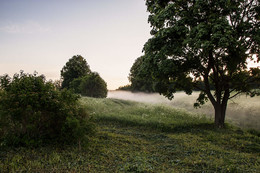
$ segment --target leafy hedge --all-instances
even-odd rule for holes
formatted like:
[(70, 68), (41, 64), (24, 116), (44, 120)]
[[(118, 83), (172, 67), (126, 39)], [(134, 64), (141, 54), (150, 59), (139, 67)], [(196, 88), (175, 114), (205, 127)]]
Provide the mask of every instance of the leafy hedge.
[(78, 103), (79, 96), (67, 90), (57, 90), (54, 84), (46, 81), (44, 76), (37, 76), (37, 74), (26, 74), (22, 72), (19, 74), (15, 74), (12, 79), (7, 75), (0, 77), (1, 90), (0, 95), (0, 135), (1, 145), (22, 146), (36, 146), (44, 144), (56, 144), (60, 145), (86, 142), (89, 135), (93, 133), (93, 125), (90, 120), (90, 118), (84, 109)]

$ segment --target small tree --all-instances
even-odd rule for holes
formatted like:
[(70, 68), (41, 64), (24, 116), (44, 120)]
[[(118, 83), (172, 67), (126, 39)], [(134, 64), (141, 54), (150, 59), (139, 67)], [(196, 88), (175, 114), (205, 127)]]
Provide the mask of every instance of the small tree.
[(63, 81), (62, 82), (62, 88), (69, 88), (70, 84), (74, 79), (82, 77), (90, 73), (91, 71), (89, 65), (88, 65), (86, 60), (80, 55), (76, 55), (69, 59), (69, 60), (66, 64), (62, 69), (61, 72), (61, 77)]
[(107, 95), (108, 89), (107, 91), (107, 86), (106, 82), (102, 79), (98, 73), (94, 72), (91, 73), (83, 77), (75, 79), (71, 84), (71, 88), (73, 88), (75, 92), (84, 96), (94, 97), (99, 98), (105, 98)]
[[(247, 69), (247, 61), (252, 60), (254, 55), (259, 62), (260, 26), (260, 4), (259, 0), (195, 0), (146, 0), (147, 9), (150, 13), (148, 20), (152, 27), (151, 33), (153, 37), (147, 41), (144, 47), (145, 54), (144, 67), (146, 74), (151, 74), (157, 83), (156, 90), (172, 100), (172, 98), (177, 89), (183, 89), (189, 95), (195, 87), (201, 92), (194, 106), (198, 106), (205, 103), (209, 99), (215, 110), (215, 125), (223, 128), (225, 119), (228, 100), (236, 96), (241, 93), (246, 93), (252, 96), (259, 94), (259, 90), (252, 90), (253, 86), (259, 87), (260, 75), (259, 67), (255, 68)], [(214, 91), (210, 91), (210, 84), (214, 84)], [(203, 81), (203, 86), (201, 86), (201, 81)]]

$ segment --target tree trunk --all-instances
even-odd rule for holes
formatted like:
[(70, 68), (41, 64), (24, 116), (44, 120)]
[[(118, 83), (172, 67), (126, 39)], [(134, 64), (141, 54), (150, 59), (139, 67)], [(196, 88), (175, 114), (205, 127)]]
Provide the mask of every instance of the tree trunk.
[[(228, 82), (226, 82), (224, 86), (225, 88), (224, 92), (218, 84), (219, 83), (218, 75), (215, 76), (217, 76), (216, 79), (218, 79), (215, 83), (216, 84), (215, 89), (215, 99), (210, 90), (209, 83), (209, 71), (206, 71), (204, 77), (205, 90), (204, 91), (207, 95), (214, 108), (215, 112), (215, 126), (219, 128), (223, 128), (224, 126), (226, 112), (228, 100), (230, 95), (229, 86)], [(223, 98), (222, 96), (223, 93)]]
[(224, 126), (226, 112), (227, 102), (226, 103), (218, 104), (214, 105), (215, 113), (215, 126), (219, 128), (223, 128)]

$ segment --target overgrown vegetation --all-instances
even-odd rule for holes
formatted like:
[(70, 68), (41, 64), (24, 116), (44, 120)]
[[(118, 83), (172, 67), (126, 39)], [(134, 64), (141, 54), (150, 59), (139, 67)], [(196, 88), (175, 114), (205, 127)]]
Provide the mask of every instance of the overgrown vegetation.
[(53, 144), (62, 146), (65, 144), (82, 143), (87, 142), (87, 138), (92, 132), (93, 124), (89, 121), (90, 117), (82, 107), (80, 106), (78, 101), (79, 97), (67, 90), (62, 90), (60, 91), (56, 89), (53, 83), (46, 81), (44, 76), (37, 76), (37, 73), (33, 74), (26, 74), (22, 72), (19, 74), (15, 74), (12, 79), (7, 75), (1, 77), (0, 108), (0, 135), (1, 133), (0, 142), (1, 146), (39, 146), (45, 144)]
[(47, 147), (43, 147), (36, 150), (25, 148), (1, 150), (0, 155), (0, 169), (4, 172), (28, 171), (35, 172), (242, 172), (260, 172), (260, 137), (257, 131), (248, 132), (232, 126), (228, 125), (223, 129), (216, 129), (209, 119), (196, 115), (192, 115), (185, 112), (160, 105), (156, 106), (134, 102), (111, 99), (82, 98), (80, 101), (94, 118), (97, 125), (97, 134), (91, 138), (88, 148), (83, 148), (80, 152), (77, 147), (72, 147), (61, 149)]

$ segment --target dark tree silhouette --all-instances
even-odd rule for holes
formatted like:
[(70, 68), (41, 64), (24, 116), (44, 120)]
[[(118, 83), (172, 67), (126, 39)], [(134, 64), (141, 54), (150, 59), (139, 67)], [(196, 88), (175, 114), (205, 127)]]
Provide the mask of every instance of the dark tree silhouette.
[(70, 84), (74, 79), (82, 77), (90, 73), (91, 71), (89, 65), (88, 65), (86, 60), (80, 55), (76, 55), (69, 59), (69, 60), (63, 68), (62, 67), (61, 73), (61, 77), (63, 81), (62, 82), (62, 88), (69, 88), (70, 86)]
[(146, 75), (143, 71), (145, 70), (142, 65), (144, 60), (144, 56), (140, 56), (142, 57), (137, 58), (132, 66), (130, 70), (130, 73), (128, 78), (131, 83), (130, 91), (131, 90), (136, 91), (153, 92), (154, 92), (154, 88), (153, 87), (154, 83), (153, 80), (150, 75)]
[[(195, 87), (201, 92), (194, 106), (198, 106), (205, 103), (209, 99), (215, 110), (215, 125), (223, 128), (225, 119), (228, 100), (236, 96), (241, 93), (246, 93), (252, 96), (259, 94), (259, 90), (252, 90), (253, 86), (259, 88), (260, 74), (259, 67), (248, 70), (247, 65), (247, 60), (252, 60), (254, 55), (259, 60), (260, 26), (259, 20), (260, 18), (260, 4), (259, 0), (195, 0), (146, 0), (147, 9), (150, 13), (148, 20), (152, 27), (151, 33), (153, 37), (148, 40), (144, 47), (145, 54), (144, 65), (145, 73), (150, 74), (157, 82), (156, 90), (172, 100), (175, 91), (182, 88), (189, 95)], [(210, 84), (214, 85), (214, 91), (210, 90)], [(203, 86), (200, 85), (203, 80)]]

